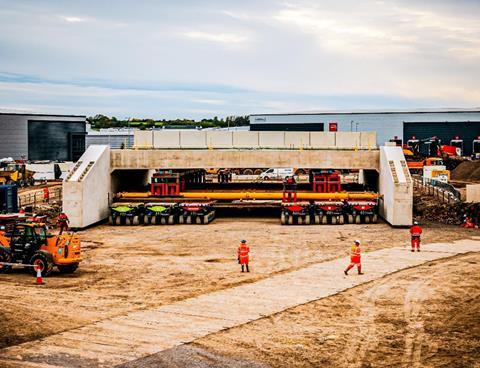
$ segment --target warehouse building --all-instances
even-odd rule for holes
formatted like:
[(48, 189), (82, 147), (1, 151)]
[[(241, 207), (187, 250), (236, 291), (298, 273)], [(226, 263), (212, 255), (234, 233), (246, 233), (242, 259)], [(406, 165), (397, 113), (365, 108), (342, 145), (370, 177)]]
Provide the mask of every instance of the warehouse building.
[(416, 110), (412, 111), (402, 110), (388, 111), (325, 112), (281, 114), (256, 114), (250, 115), (250, 131), (272, 131), (276, 130), (297, 131), (375, 131), (377, 135), (377, 144), (380, 145), (396, 136), (406, 142), (414, 136), (418, 139), (422, 139), (436, 136), (440, 138), (443, 144), (448, 144), (458, 136), (464, 143), (464, 155), (472, 154), (473, 141), (480, 136), (480, 108), (474, 109)]
[(132, 148), (134, 140), (134, 129), (126, 128), (112, 128), (95, 130), (91, 128), (90, 124), (87, 124), (87, 129), (86, 144), (87, 148), (91, 145), (108, 145), (112, 149), (117, 149)]
[(64, 161), (76, 161), (82, 155), (85, 150), (86, 120), (86, 116), (78, 115), (58, 115), (36, 114), (10, 113), (1, 112), (0, 115), (0, 158), (5, 157), (11, 157), (15, 159), (26, 159), (34, 161), (41, 160)]

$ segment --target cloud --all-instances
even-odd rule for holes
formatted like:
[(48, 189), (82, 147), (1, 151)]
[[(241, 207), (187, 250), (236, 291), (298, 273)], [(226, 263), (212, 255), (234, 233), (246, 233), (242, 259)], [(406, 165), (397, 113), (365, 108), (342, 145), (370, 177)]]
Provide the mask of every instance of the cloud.
[(86, 21), (86, 19), (84, 18), (72, 16), (62, 16), (61, 18), (67, 22), (72, 23), (81, 23)]
[(185, 37), (197, 40), (213, 42), (228, 44), (238, 44), (243, 43), (247, 41), (247, 37), (243, 35), (231, 33), (212, 33), (196, 31), (184, 32), (183, 34)]

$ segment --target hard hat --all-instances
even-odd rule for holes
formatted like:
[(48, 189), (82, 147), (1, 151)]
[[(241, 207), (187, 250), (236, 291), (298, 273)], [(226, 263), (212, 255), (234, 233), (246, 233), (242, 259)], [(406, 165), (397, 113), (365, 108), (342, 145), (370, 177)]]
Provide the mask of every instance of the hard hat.
[(359, 244), (360, 244), (360, 241), (358, 239), (354, 241), (354, 243)]
[(241, 240), (241, 243), (246, 243), (246, 240)]
[(416, 221), (414, 221), (414, 225), (418, 225), (418, 222)]

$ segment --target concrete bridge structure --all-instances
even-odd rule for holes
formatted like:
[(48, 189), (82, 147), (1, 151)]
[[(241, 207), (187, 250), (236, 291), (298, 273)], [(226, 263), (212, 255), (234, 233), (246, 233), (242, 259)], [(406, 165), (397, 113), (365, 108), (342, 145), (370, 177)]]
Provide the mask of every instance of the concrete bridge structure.
[[(119, 177), (123, 180), (139, 180), (138, 172), (144, 173), (143, 179), (147, 178), (148, 170), (157, 169), (252, 168), (286, 167), (328, 169), (359, 169), (376, 171), (378, 175), (377, 188), (382, 197), (380, 204), (380, 215), (393, 226), (409, 226), (412, 220), (413, 183), (401, 148), (387, 145), (379, 148), (375, 146), (375, 132), (273, 132), (189, 131), (139, 131), (135, 136), (135, 149), (111, 150), (106, 146), (90, 146), (73, 168), (63, 182), (64, 198), (63, 208), (70, 218), (72, 227), (83, 228), (108, 217), (110, 204), (114, 194), (119, 186)], [(129, 175), (134, 172), (138, 175)]]

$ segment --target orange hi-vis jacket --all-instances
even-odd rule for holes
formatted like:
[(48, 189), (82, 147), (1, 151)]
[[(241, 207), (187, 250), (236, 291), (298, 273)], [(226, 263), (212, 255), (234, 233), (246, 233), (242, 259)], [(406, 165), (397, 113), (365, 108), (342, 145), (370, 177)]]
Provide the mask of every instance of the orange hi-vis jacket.
[(422, 228), (420, 226), (416, 225), (415, 225), (410, 228), (410, 232), (412, 237), (420, 237), (420, 236), (422, 233)]
[(351, 253), (350, 257), (351, 259), (351, 263), (354, 263), (359, 264), (361, 261), (361, 250), (359, 245), (354, 244), (351, 249)]
[(248, 265), (249, 259), (249, 254), (250, 250), (248, 246), (246, 244), (242, 243), (238, 248), (237, 255), (241, 265)]

